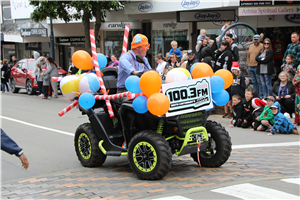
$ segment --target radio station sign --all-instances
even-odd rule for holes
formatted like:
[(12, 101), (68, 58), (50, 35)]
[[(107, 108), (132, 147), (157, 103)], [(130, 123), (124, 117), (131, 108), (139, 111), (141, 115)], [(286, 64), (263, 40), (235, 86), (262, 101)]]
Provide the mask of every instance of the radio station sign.
[(194, 22), (192, 21), (200, 22), (204, 22), (223, 21), (234, 21), (235, 19), (235, 10), (198, 10), (194, 11), (181, 11), (177, 12), (177, 22)]
[(240, 6), (272, 6), (272, 0), (240, 0)]
[(32, 28), (28, 29), (22, 29), (20, 30), (21, 36), (22, 37), (48, 37), (47, 32), (47, 28)]
[(204, 78), (194, 79), (190, 80), (170, 83), (162, 84), (163, 93), (169, 98), (170, 102), (170, 106), (169, 110), (166, 114), (167, 117), (172, 116), (194, 112), (213, 108), (212, 97), (210, 86), (210, 80), (208, 76)]
[(255, 7), (239, 8), (239, 16), (249, 16), (266, 15), (275, 15), (300, 14), (300, 6), (273, 6), (271, 7)]

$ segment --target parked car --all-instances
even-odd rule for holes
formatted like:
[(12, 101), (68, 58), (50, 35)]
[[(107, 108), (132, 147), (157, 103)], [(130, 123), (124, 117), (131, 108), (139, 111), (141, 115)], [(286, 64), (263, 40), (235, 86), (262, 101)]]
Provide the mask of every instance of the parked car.
[[(35, 75), (34, 74), (34, 70), (36, 66), (36, 61), (33, 59), (23, 59), (19, 61), (12, 67), (11, 72), (11, 79), (10, 77), (11, 83), (11, 89), (13, 93), (17, 93), (20, 89), (26, 89), (27, 93), (30, 95), (35, 94), (38, 90), (38, 86)], [(59, 66), (58, 73), (59, 71), (59, 76), (62, 77), (67, 75), (67, 72), (60, 67)]]

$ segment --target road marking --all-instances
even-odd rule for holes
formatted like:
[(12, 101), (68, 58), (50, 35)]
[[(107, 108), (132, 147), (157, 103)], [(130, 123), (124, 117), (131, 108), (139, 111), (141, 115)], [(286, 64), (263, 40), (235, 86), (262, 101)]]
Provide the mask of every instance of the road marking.
[(19, 120), (14, 119), (12, 118), (1, 116), (0, 117), (0, 118), (16, 122), (26, 125), (42, 129), (55, 132), (71, 136), (75, 136), (73, 135), (75, 134), (67, 132), (58, 130), (56, 129), (54, 129), (46, 127), (33, 124)]
[(169, 196), (171, 197), (166, 197), (155, 199), (151, 199), (154, 200), (191, 200), (191, 199), (181, 196)]
[(243, 199), (299, 199), (299, 196), (294, 195), (280, 191), (274, 189), (270, 189), (265, 187), (258, 186), (248, 183), (244, 184), (242, 184), (226, 187), (213, 190), (210, 191), (215, 192), (227, 195), (232, 196)]
[[(252, 148), (264, 147), (285, 146), (300, 146), (300, 141), (296, 142), (292, 142), (278, 143), (273, 143), (257, 144), (253, 144), (237, 145), (233, 145), (232, 148), (233, 150), (237, 149)], [(1, 116), (0, 117), (1, 118), (12, 121), (16, 122), (30, 126), (43, 129), (46, 130), (55, 132), (71, 136), (75, 136), (73, 135), (75, 134), (67, 132), (41, 126), (33, 124), (19, 120), (14, 119), (12, 118)]]
[(288, 179), (283, 179), (280, 181), (285, 181), (286, 182), (300, 185), (300, 178), (290, 178)]

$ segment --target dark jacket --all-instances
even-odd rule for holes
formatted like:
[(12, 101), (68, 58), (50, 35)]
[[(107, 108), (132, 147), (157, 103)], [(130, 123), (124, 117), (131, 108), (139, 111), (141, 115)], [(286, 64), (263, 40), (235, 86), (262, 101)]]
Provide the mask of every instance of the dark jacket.
[(236, 120), (234, 124), (235, 127), (239, 119), (243, 120), (242, 119), (244, 110), (243, 107), (242, 101), (241, 100), (238, 104), (233, 106), (233, 119)]
[(220, 69), (226, 69), (230, 71), (231, 71), (232, 61), (232, 51), (230, 49), (226, 49), (223, 51), (217, 50), (216, 54), (215, 58), (216, 56), (216, 61), (214, 69), (214, 72)]
[[(270, 94), (271, 95), (275, 97), (278, 96), (279, 89), (280, 85), (280, 81), (276, 81), (273, 86), (271, 91)], [(295, 99), (295, 88), (291, 81), (288, 81), (287, 83), (288, 91), (288, 95), (291, 95), (291, 98), (294, 99)]]
[(196, 57), (195, 55), (194, 58), (192, 60), (188, 60), (187, 65), (186, 63), (186, 68), (189, 72), (191, 67), (194, 63), (198, 63), (199, 61)]
[(14, 154), (19, 157), (20, 156), (23, 154), (23, 150), (1, 129), (1, 150), (2, 150), (10, 154)]
[(255, 121), (257, 117), (261, 116), (260, 115), (264, 110), (264, 106), (262, 106), (254, 110), (253, 111), (252, 116), (252, 120)]
[(231, 45), (231, 49), (233, 57), (232, 55), (232, 61), (234, 61), (238, 62), (239, 58), (239, 52), (238, 48), (237, 43), (233, 42)]
[(202, 46), (199, 51), (200, 52), (198, 58), (198, 59), (200, 62), (204, 62), (210, 65), (211, 66), (212, 66), (211, 61), (214, 60), (214, 56), (213, 56), (211, 48), (208, 46), (204, 46), (204, 47)]
[(233, 82), (231, 86), (231, 94), (232, 96), (237, 94), (240, 95), (243, 99), (245, 96), (245, 88), (246, 90), (245, 78), (243, 74), (241, 72), (240, 75), (239, 79), (237, 79), (237, 75), (233, 74)]
[(265, 74), (272, 75), (274, 73), (273, 58), (273, 50), (271, 49), (266, 52), (266, 56), (265, 59), (260, 58), (260, 55), (263, 53), (262, 50), (260, 51), (256, 57), (256, 61), (258, 62), (257, 70), (256, 73), (259, 74), (260, 74), (260, 65), (263, 64), (267, 64), (267, 73)]
[(8, 73), (9, 67), (7, 64), (3, 64), (2, 68), (1, 69), (1, 82), (4, 83), (8, 82), (9, 77)]
[(252, 120), (252, 113), (254, 109), (253, 110), (252, 103), (252, 98), (248, 101), (246, 101), (246, 97), (242, 102), (244, 111), (243, 114), (243, 118), (241, 119), (246, 120), (247, 120), (247, 122), (253, 121)]

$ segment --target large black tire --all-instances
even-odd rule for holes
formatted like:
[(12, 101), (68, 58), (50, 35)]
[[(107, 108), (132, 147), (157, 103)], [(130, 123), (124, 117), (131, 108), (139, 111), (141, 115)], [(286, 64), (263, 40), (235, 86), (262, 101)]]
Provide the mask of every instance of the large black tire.
[(26, 90), (28, 95), (32, 95), (36, 93), (35, 92), (34, 88), (33, 88), (30, 80), (27, 80), (26, 83)]
[(129, 144), (128, 153), (128, 158), (130, 166), (140, 179), (147, 180), (158, 180), (164, 177), (169, 171), (171, 167), (172, 157), (171, 149), (167, 141), (162, 136), (155, 132), (150, 130), (145, 130), (136, 134), (132, 139)]
[[(207, 132), (209, 136), (209, 146), (206, 152), (200, 152), (199, 156), (200, 160), (201, 166), (206, 167), (219, 167), (225, 163), (228, 159), (231, 153), (231, 148), (232, 142), (231, 144), (231, 139), (227, 131), (222, 126), (222, 125), (213, 121), (207, 121), (206, 126)], [(191, 156), (194, 160), (194, 161), (198, 163), (197, 153), (192, 153)]]
[(90, 123), (84, 123), (78, 127), (75, 134), (74, 143), (75, 149), (78, 159), (84, 167), (98, 167), (102, 165), (105, 161), (106, 159), (106, 155), (104, 155), (101, 151), (98, 146), (99, 141), (100, 141), (97, 137)]
[(12, 78), (11, 81), (11, 87), (12, 93), (18, 93), (20, 89), (18, 88), (16, 88), (16, 86), (14, 78)]

